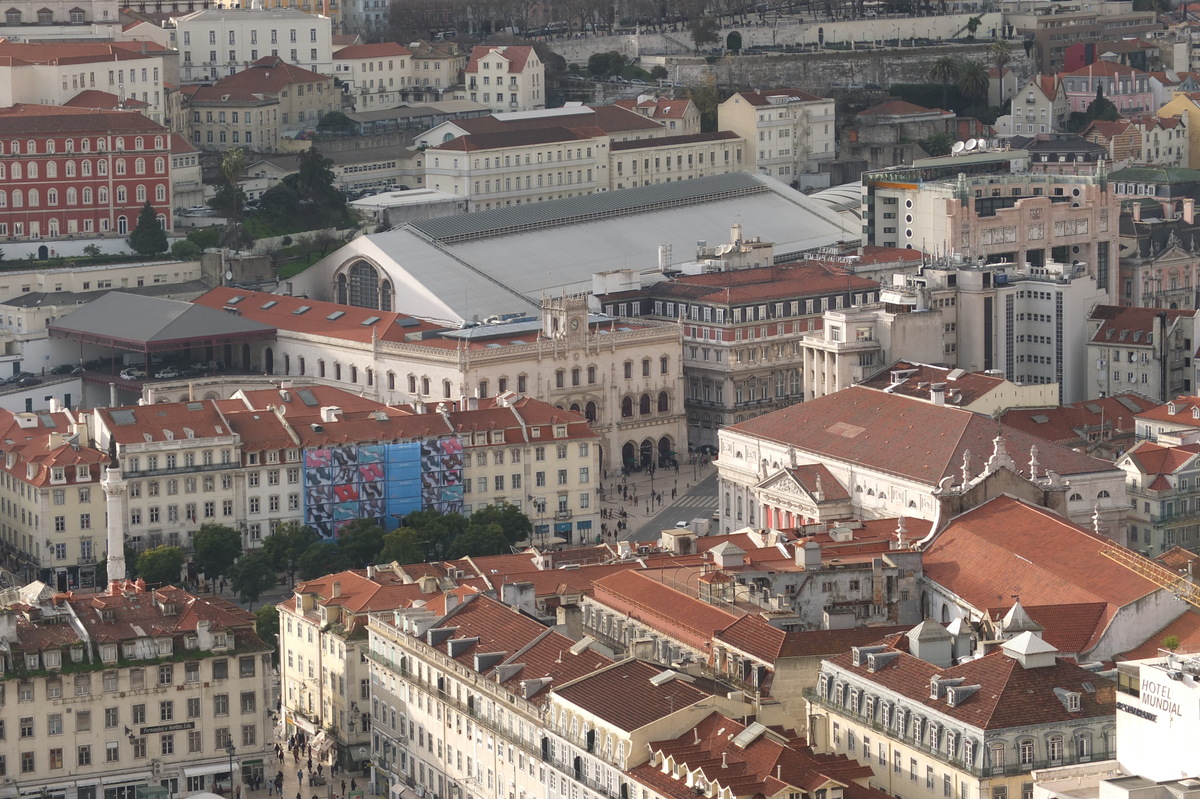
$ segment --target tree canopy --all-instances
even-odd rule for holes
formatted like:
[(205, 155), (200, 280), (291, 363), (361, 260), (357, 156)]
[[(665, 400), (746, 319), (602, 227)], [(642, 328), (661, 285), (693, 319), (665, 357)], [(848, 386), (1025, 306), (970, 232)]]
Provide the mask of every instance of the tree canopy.
[(182, 548), (169, 546), (159, 546), (142, 551), (136, 558), (136, 569), (138, 576), (145, 580), (148, 585), (159, 585), (176, 584), (180, 581), (184, 558)]
[(137, 224), (127, 240), (128, 245), (137, 253), (143, 255), (152, 255), (168, 251), (168, 243), (165, 231), (159, 221), (154, 209), (148, 200), (139, 212)]
[(289, 575), (289, 582), (294, 581), (294, 577), (300, 558), (311, 546), (319, 541), (319, 534), (310, 527), (294, 522), (287, 522), (280, 525), (263, 540), (262, 550), (270, 559), (274, 568), (278, 570), (287, 571)]
[(241, 533), (236, 529), (216, 523), (204, 523), (193, 536), (194, 561), (210, 579), (219, 575), (227, 575), (230, 567), (242, 552)]
[(229, 567), (228, 574), (233, 588), (238, 594), (241, 600), (251, 606), (260, 598), (263, 593), (275, 583), (275, 573), (270, 557), (259, 549), (242, 555)]

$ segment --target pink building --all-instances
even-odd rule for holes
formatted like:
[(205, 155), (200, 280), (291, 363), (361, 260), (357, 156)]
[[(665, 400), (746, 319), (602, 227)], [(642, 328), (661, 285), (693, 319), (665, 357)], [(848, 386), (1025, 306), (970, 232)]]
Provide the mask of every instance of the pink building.
[(1155, 112), (1149, 74), (1115, 62), (1099, 61), (1072, 72), (1060, 74), (1071, 112), (1084, 112), (1096, 97), (1098, 87), (1102, 88), (1103, 96), (1113, 102), (1121, 115), (1126, 117)]

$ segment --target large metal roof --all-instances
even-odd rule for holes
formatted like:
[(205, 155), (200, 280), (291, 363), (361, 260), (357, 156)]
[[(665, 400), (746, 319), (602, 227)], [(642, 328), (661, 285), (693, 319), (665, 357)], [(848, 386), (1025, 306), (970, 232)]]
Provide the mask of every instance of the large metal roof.
[(861, 224), (767, 176), (744, 173), (722, 175), (416, 222), (378, 234), (358, 237), (293, 279), (293, 291), (319, 299), (330, 299), (335, 271), (361, 258), (378, 265), (393, 283), (396, 311), (455, 324), (510, 313), (537, 313), (542, 294), (591, 292), (593, 274), (628, 268), (649, 278), (659, 274), (659, 247), (668, 247), (672, 264), (694, 260), (697, 243), (727, 241), (732, 225), (741, 223), (743, 235), (774, 243), (777, 263), (795, 259), (802, 253), (861, 237)]
[(217, 343), (255, 340), (274, 336), (275, 328), (243, 318), (239, 315), (181, 301), (143, 296), (113, 290), (65, 316), (49, 326), (51, 336), (138, 350), (153, 350), (168, 349), (184, 344)]

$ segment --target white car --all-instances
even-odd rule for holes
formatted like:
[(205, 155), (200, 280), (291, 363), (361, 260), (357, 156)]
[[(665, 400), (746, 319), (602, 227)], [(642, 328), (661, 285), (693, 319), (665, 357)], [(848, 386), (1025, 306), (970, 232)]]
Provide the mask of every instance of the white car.
[(144, 370), (134, 367), (130, 367), (123, 370), (120, 374), (120, 378), (126, 380), (134, 380), (146, 378), (147, 374)]
[(167, 367), (155, 373), (155, 379), (174, 379), (180, 377), (180, 372), (174, 367)]

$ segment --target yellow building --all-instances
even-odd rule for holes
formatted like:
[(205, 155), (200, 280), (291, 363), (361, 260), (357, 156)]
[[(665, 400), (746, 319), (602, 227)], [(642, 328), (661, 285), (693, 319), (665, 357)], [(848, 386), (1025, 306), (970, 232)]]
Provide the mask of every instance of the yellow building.
[[(1157, 111), (1157, 116), (1162, 119), (1187, 115), (1189, 111), (1194, 118), (1200, 110), (1200, 102), (1193, 95), (1186, 92), (1175, 92), (1172, 98)], [(1187, 140), (1188, 156), (1186, 166), (1192, 169), (1200, 168), (1200, 126), (1187, 125)]]

